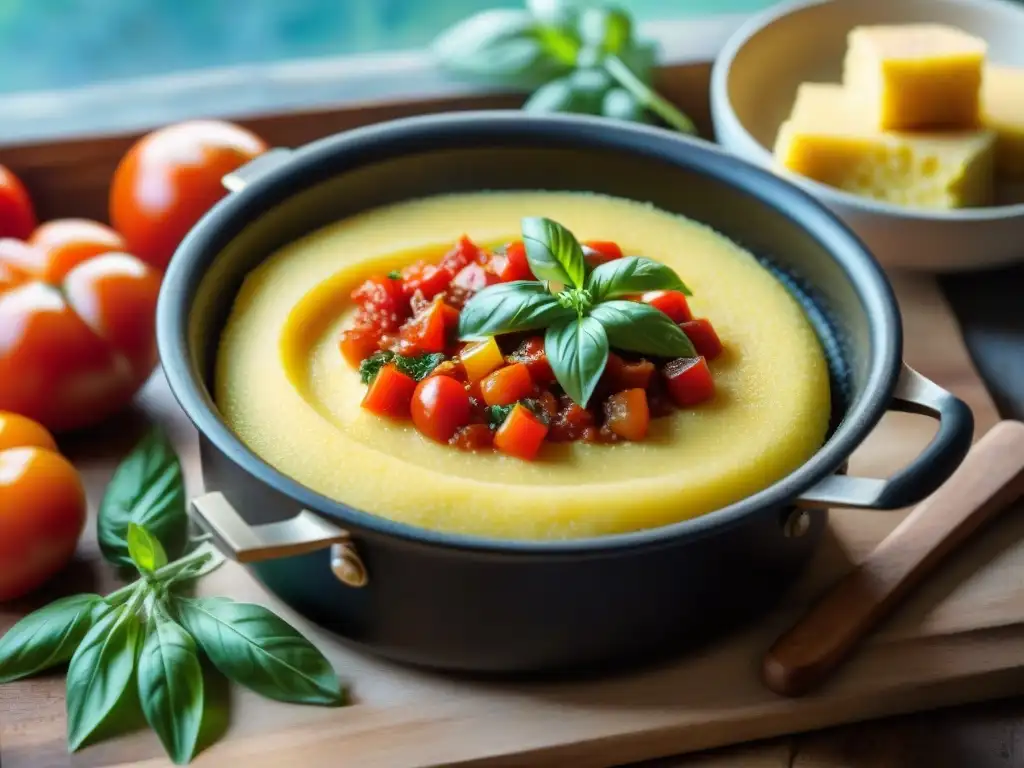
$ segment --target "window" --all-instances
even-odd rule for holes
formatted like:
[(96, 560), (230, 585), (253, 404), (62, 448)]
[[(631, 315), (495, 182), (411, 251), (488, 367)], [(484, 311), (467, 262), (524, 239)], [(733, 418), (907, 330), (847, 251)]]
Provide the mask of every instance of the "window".
[[(72, 89), (92, 84), (193, 70), (311, 58), (420, 48), (448, 25), (479, 10), (496, 6), (519, 7), (521, 0), (228, 0), (1, 0), (0, 5), (0, 94)], [(638, 20), (747, 12), (770, 5), (773, 0), (623, 0)]]

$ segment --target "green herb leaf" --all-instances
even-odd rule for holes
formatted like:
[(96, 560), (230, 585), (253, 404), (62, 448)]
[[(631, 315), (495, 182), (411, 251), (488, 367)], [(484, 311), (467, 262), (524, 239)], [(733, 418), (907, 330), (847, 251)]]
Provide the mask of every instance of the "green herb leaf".
[(536, 90), (523, 105), (523, 110), (544, 113), (559, 112), (600, 115), (605, 94), (614, 83), (603, 69), (578, 69), (570, 75), (553, 80)]
[(191, 635), (158, 608), (148, 624), (138, 663), (138, 692), (146, 720), (157, 734), (167, 753), (176, 764), (188, 763), (194, 752), (202, 719), (204, 694), (202, 673), (195, 642)]
[(593, 6), (581, 9), (578, 25), (580, 39), (585, 46), (591, 46), (605, 53), (619, 53), (628, 46), (632, 38), (632, 24), (629, 15), (619, 8)]
[(87, 633), (71, 659), (67, 675), (67, 722), (69, 751), (76, 751), (95, 730), (103, 723), (131, 682), (141, 631), (140, 621), (131, 605), (115, 607), (101, 617)]
[(631, 122), (648, 122), (648, 114), (642, 104), (629, 92), (621, 88), (611, 88), (604, 96), (601, 107), (601, 114), (607, 118), (623, 120)]
[(178, 458), (164, 432), (154, 426), (119, 466), (101, 501), (97, 525), (99, 544), (105, 559), (117, 565), (132, 566), (127, 539), (129, 525), (134, 522), (145, 527), (150, 534), (159, 540), (168, 556), (175, 559), (182, 554), (187, 543), (188, 523), (183, 476)]
[(269, 698), (290, 702), (331, 705), (342, 703), (343, 695), (339, 681), (330, 664), (320, 651), (284, 620), (259, 605), (219, 600), (178, 598), (175, 604), (180, 619), (218, 670), (231, 679)]
[(647, 258), (631, 256), (613, 260), (600, 265), (591, 272), (587, 280), (586, 286), (595, 301), (603, 301), (607, 299), (654, 290), (676, 290), (691, 296), (690, 291), (672, 269), (661, 263)]
[(388, 279), (393, 280), (400, 280), (402, 277), (400, 270), (393, 270), (387, 273)]
[(521, 222), (522, 234), (528, 262), (534, 275), (541, 279), (562, 283), (582, 289), (585, 275), (585, 262), (582, 248), (572, 233), (558, 222), (542, 217), (526, 217)]
[(693, 357), (697, 354), (692, 343), (680, 327), (664, 313), (650, 305), (638, 302), (621, 300), (602, 303), (594, 308), (590, 316), (604, 327), (611, 346), (618, 349), (654, 356), (667, 357)]
[(80, 594), (59, 599), (19, 620), (0, 639), (0, 683), (5, 683), (35, 674), (69, 660), (91, 627), (110, 607), (97, 594)]
[(525, 10), (495, 9), (482, 12), (463, 20), (436, 38), (432, 46), (433, 51), (444, 67), (468, 75), (525, 87), (535, 87), (571, 68), (573, 59), (564, 61), (566, 39), (557, 29), (547, 28)]
[(167, 556), (160, 542), (154, 537), (142, 526), (133, 522), (128, 525), (127, 543), (130, 556), (132, 560), (141, 573), (151, 573), (168, 563)]
[(543, 328), (560, 319), (575, 317), (574, 311), (561, 306), (557, 300), (541, 283), (533, 281), (514, 281), (490, 286), (475, 294), (465, 305), (460, 313), (458, 329), (459, 337), (464, 340), (478, 340), (494, 335), (518, 331), (533, 330)]
[(360, 378), (363, 384), (370, 384), (382, 368), (395, 357), (395, 353), (385, 350), (380, 350), (361, 361), (359, 368)]
[(545, 352), (557, 381), (574, 402), (585, 408), (607, 363), (609, 352), (609, 342), (604, 327), (592, 316), (561, 322), (548, 328), (545, 338)]
[(516, 405), (514, 404), (488, 406), (485, 410), (486, 417), (488, 425), (491, 429), (496, 429), (502, 425)]
[(426, 378), (445, 358), (444, 353), (430, 353), (418, 356), (407, 356), (397, 355), (394, 359), (395, 366), (401, 372), (417, 381)]

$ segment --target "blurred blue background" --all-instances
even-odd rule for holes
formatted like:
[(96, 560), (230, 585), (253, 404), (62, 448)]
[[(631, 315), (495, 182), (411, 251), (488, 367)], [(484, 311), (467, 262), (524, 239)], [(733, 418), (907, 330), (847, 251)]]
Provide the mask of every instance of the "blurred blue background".
[[(80, 87), (84, 84), (209, 67), (421, 47), (452, 23), (479, 10), (494, 7), (522, 7), (518, 0), (0, 0), (0, 93)], [(749, 11), (770, 5), (774, 0), (628, 0), (619, 3), (639, 20)]]

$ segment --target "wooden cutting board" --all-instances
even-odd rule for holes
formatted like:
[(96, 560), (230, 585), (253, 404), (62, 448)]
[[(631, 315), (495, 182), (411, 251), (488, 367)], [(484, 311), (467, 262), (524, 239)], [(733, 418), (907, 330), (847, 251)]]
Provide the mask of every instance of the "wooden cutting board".
[[(334, 710), (276, 704), (239, 689), (214, 691), (218, 713), (230, 698), (230, 715), (221, 718), (217, 742), (198, 757), (194, 764), (262, 766), (613, 765), (898, 713), (1009, 695), (1024, 689), (1024, 517), (1010, 511), (942, 569), (833, 680), (814, 695), (797, 701), (779, 698), (760, 685), (758, 671), (762, 654), (803, 607), (884, 537), (902, 519), (902, 513), (844, 511), (834, 514), (828, 537), (807, 577), (794, 589), (780, 609), (757, 624), (672, 663), (606, 678), (581, 681), (501, 683), (457, 679), (401, 667), (354, 652), (277, 604), (233, 562), (202, 582), (201, 592), (268, 603), (313, 636), (351, 686), (355, 704)], [(5, 768), (68, 765), (166, 765), (156, 738), (144, 730), (103, 742), (69, 758), (66, 752), (62, 675), (0, 686), (0, 764)], [(997, 414), (970, 360), (953, 317), (932, 278), (899, 276), (894, 282), (904, 314), (907, 361), (918, 370), (965, 398), (975, 412), (978, 436), (996, 422)], [(884, 476), (917, 455), (935, 427), (925, 418), (890, 414), (853, 458), (851, 472)], [(138, 420), (127, 417), (88, 439), (80, 438), (66, 447), (87, 477), (94, 509), (115, 463), (138, 435)], [(63, 592), (110, 588), (115, 582), (99, 560), (90, 529), (74, 567), (46, 595), (0, 609), (0, 631), (41, 602)], [(184, 457), (190, 493), (202, 490), (194, 432), (157, 376), (143, 396), (143, 410), (168, 426)], [(789, 764), (778, 744), (745, 748), (740, 759), (679, 759), (678, 765), (780, 766)]]

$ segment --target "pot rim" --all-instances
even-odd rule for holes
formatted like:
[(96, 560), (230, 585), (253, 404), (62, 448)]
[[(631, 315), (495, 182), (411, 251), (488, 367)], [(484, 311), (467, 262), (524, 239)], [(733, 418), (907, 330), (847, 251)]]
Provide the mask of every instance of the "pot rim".
[[(328, 136), (295, 150), (291, 157), (217, 203), (188, 234), (175, 253), (164, 276), (157, 309), (157, 339), (160, 359), (173, 395), (195, 426), (218, 450), (258, 480), (313, 511), (341, 523), (347, 530), (371, 532), (412, 542), (478, 552), (543, 555), (597, 553), (655, 545), (679, 538), (704, 536), (741, 522), (749, 515), (770, 508), (784, 508), (819, 481), (837, 470), (874, 427), (889, 405), (902, 365), (902, 325), (894, 293), (879, 264), (853, 232), (825, 207), (796, 185), (706, 142), (662, 129), (580, 115), (528, 115), (516, 110), (489, 110), (438, 114), (399, 119)], [(319, 493), (280, 472), (250, 450), (224, 423), (193, 364), (187, 338), (191, 303), (208, 263), (251, 221), (293, 194), (333, 177), (376, 162), (425, 151), (495, 146), (571, 148), (625, 152), (700, 173), (743, 191), (774, 212), (800, 226), (837, 260), (867, 312), (872, 350), (864, 392), (826, 443), (796, 470), (762, 490), (718, 510), (672, 524), (625, 533), (566, 540), (501, 539), (421, 528), (358, 510)]]

